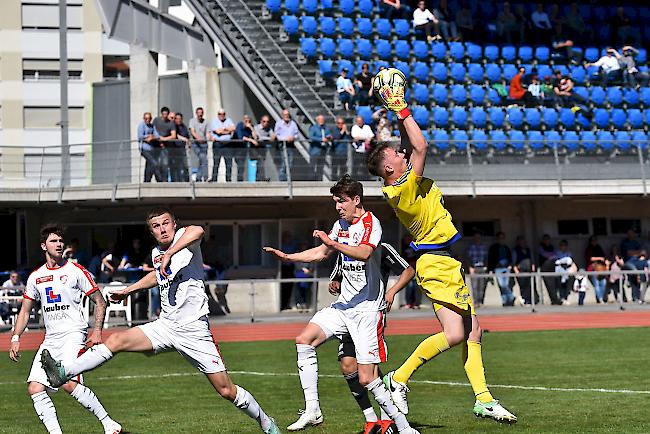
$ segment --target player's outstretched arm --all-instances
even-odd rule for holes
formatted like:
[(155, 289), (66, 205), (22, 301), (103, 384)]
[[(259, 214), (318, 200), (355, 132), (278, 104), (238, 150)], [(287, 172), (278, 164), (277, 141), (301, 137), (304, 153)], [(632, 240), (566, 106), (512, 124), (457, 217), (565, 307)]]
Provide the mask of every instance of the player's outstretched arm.
[(405, 119), (397, 121), (400, 132), (402, 143), (405, 146), (405, 139), (410, 145), (411, 149), (411, 153), (409, 161), (416, 175), (421, 176), (423, 175), (426, 158), (428, 147), (428, 143), (420, 128), (411, 115)]
[(29, 320), (29, 315), (33, 306), (33, 301), (25, 297), (22, 302), (21, 309), (17, 318), (12, 337), (9, 356), (12, 361), (17, 362), (20, 356), (19, 349), (20, 351), (20, 343), (19, 338), (26, 328)]
[(116, 303), (120, 302), (127, 298), (130, 294), (144, 289), (148, 289), (153, 287), (158, 284), (156, 276), (156, 272), (155, 270), (148, 273), (138, 281), (127, 287), (123, 289), (112, 291), (109, 296), (109, 301)]
[(324, 243), (322, 245), (300, 252), (288, 254), (278, 249), (266, 246), (263, 250), (274, 255), (283, 262), (316, 262), (325, 260), (332, 252)]
[(335, 250), (353, 259), (366, 262), (370, 257), (375, 249), (376, 248), (368, 244), (361, 244), (357, 246), (350, 246), (346, 244), (343, 244), (333, 240), (323, 231), (316, 230), (314, 233), (314, 237), (318, 238), (322, 241), (324, 245), (331, 249)]
[(89, 298), (95, 303), (95, 320), (94, 322), (93, 331), (88, 339), (86, 343), (87, 346), (92, 346), (103, 342), (102, 337), (102, 329), (104, 322), (105, 318), (106, 306), (106, 302), (100, 290), (96, 290), (91, 294)]
[(163, 277), (168, 277), (169, 266), (172, 256), (176, 253), (202, 239), (204, 235), (204, 229), (200, 226), (187, 226), (179, 239), (164, 253), (160, 267), (160, 272)]
[(396, 295), (406, 287), (409, 282), (415, 275), (415, 271), (412, 266), (408, 266), (400, 275), (396, 283), (390, 288), (386, 292), (385, 298), (387, 303), (387, 311), (390, 311), (393, 302)]

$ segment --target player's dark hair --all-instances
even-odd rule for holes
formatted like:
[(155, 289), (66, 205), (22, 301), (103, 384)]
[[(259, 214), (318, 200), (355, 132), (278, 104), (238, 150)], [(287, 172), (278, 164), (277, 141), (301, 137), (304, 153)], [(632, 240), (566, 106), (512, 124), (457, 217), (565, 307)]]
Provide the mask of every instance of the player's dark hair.
[(343, 195), (353, 198), (356, 196), (360, 197), (361, 201), (363, 201), (363, 185), (359, 181), (353, 180), (349, 174), (346, 174), (333, 186), (330, 189), (330, 193), (334, 196), (340, 197)]
[(160, 206), (158, 207), (152, 208), (148, 213), (146, 219), (146, 224), (149, 225), (151, 219), (158, 216), (162, 215), (166, 213), (170, 215), (172, 218), (172, 220), (176, 221), (176, 218), (174, 214), (169, 207)]
[(382, 176), (383, 172), (383, 168), (382, 168), (384, 160), (385, 152), (388, 149), (393, 147), (387, 143), (378, 143), (372, 150), (368, 155), (366, 162), (368, 170), (372, 175), (377, 176)]
[(40, 242), (45, 243), (51, 234), (55, 234), (63, 238), (64, 238), (64, 229), (59, 224), (55, 223), (48, 223), (41, 227), (40, 232)]

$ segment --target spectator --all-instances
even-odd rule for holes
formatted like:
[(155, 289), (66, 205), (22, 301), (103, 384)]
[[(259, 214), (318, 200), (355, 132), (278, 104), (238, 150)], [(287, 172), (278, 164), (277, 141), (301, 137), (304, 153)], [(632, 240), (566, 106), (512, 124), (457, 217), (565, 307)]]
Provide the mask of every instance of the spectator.
[[(286, 310), (291, 309), (291, 297), (294, 285), (292, 282), (281, 282), (281, 289), (280, 299), (281, 303), (281, 310)], [(281, 238), (282, 251), (288, 254), (293, 253), (298, 251), (298, 243), (293, 238), (291, 232), (287, 231), (283, 231)], [(281, 279), (293, 279), (295, 276), (295, 266), (297, 265), (292, 262), (281, 262)]]
[(257, 180), (267, 180), (270, 178), (267, 177), (264, 163), (266, 159), (267, 149), (271, 148), (276, 141), (276, 135), (271, 126), (270, 117), (267, 115), (263, 115), (259, 124), (254, 127), (254, 135), (257, 145), (251, 157), (258, 161), (257, 168)]
[(192, 118), (189, 123), (189, 127), (192, 138), (192, 142), (191, 147), (198, 160), (198, 166), (196, 172), (196, 181), (205, 182), (209, 180), (208, 169), (208, 140), (210, 140), (210, 135), (208, 129), (208, 125), (207, 121), (204, 117), (204, 110), (201, 106), (195, 109), (195, 117)]
[(638, 254), (629, 258), (625, 263), (623, 268), (626, 270), (641, 271), (644, 273), (638, 274), (628, 275), (628, 281), (630, 285), (632, 294), (632, 301), (641, 304), (645, 303), (645, 295), (647, 287), (647, 279), (649, 267), (646, 251), (641, 249)]
[(575, 113), (581, 112), (586, 118), (590, 119), (593, 117), (593, 113), (588, 108), (589, 101), (574, 90), (574, 83), (572, 79), (568, 77), (563, 77), (560, 81), (559, 90), (557, 94), (562, 105), (571, 107), (572, 111)]
[[(599, 244), (596, 236), (591, 236), (588, 241), (588, 244), (585, 250), (585, 255), (586, 271), (603, 271), (609, 269), (603, 248)], [(597, 304), (604, 301), (607, 281), (607, 276), (603, 275), (591, 275), (591, 281), (595, 291)]]
[[(305, 311), (310, 307), (307, 299), (308, 294), (312, 287), (312, 282), (295, 282), (294, 295), (296, 308), (300, 311)], [(295, 278), (302, 279), (308, 279), (313, 277), (313, 264), (306, 262), (295, 262)], [(300, 245), (298, 251), (303, 251), (308, 249), (307, 243), (302, 242)]]
[(637, 45), (639, 44), (638, 29), (632, 27), (630, 18), (627, 16), (623, 7), (619, 6), (617, 8), (615, 16), (611, 20), (611, 25), (613, 32), (618, 37), (618, 41), (621, 45), (631, 43)]
[(555, 256), (555, 247), (551, 244), (551, 240), (550, 235), (544, 234), (538, 248), (538, 263), (540, 266), (545, 262), (552, 260), (554, 260)]
[[(411, 279), (408, 283), (405, 289), (405, 303), (404, 307), (410, 309), (420, 309), (422, 294), (418, 285), (416, 279)], [(414, 240), (410, 234), (406, 234), (403, 238), (401, 244), (401, 256), (407, 261), (411, 267), (415, 268), (418, 256), (410, 243)]]
[(569, 274), (575, 266), (575, 262), (571, 253), (568, 249), (568, 242), (565, 240), (561, 240), (559, 244), (559, 249), (554, 256), (556, 257), (555, 264), (555, 272), (562, 274), (558, 277), (556, 277), (556, 286), (559, 292), (559, 297), (563, 305), (564, 304), (569, 304), (568, 301), (569, 292), (572, 285), (571, 279)]
[(363, 63), (361, 73), (356, 77), (355, 84), (357, 88), (357, 101), (359, 105), (365, 106), (369, 104), (370, 99), (372, 96), (372, 83), (373, 75), (369, 71), (369, 63)]
[(398, 14), (401, 18), (408, 19), (411, 9), (407, 4), (401, 2), (401, 0), (381, 0), (380, 5), (380, 9), (385, 17), (389, 19), (389, 20), (393, 18), (395, 14)]
[(424, 31), (429, 42), (441, 39), (438, 20), (426, 7), (425, 1), (418, 1), (417, 7), (413, 13), (413, 25), (416, 30)]
[(620, 248), (620, 253), (622, 258), (626, 262), (631, 258), (639, 255), (642, 248), (640, 243), (637, 238), (638, 236), (635, 228), (629, 228), (626, 234), (626, 238), (621, 241)]
[(153, 121), (153, 126), (158, 134), (161, 148), (160, 154), (159, 167), (161, 177), (164, 182), (169, 180), (168, 148), (172, 142), (176, 140), (176, 130), (174, 122), (174, 118), (170, 117), (170, 110), (166, 107), (162, 107), (160, 111), (160, 116), (155, 118)]
[[(531, 250), (527, 245), (524, 236), (518, 236), (516, 240), (516, 244), (513, 250), (514, 254), (514, 273), (529, 273), (535, 271), (535, 266), (533, 262)], [(537, 290), (532, 291), (532, 278), (527, 276), (527, 277), (517, 277), (521, 295), (524, 301), (524, 304), (531, 304), (533, 295), (535, 298), (535, 303), (536, 305), (539, 301)]]
[(339, 99), (342, 104), (345, 110), (350, 110), (351, 102), (353, 102), (355, 95), (355, 90), (351, 80), (347, 77), (349, 70), (346, 68), (341, 69), (340, 75), (336, 81), (336, 86)]
[(615, 50), (610, 47), (607, 47), (605, 56), (603, 56), (594, 63), (587, 63), (585, 67), (596, 66), (600, 68), (599, 72), (601, 79), (602, 86), (606, 87), (608, 82), (619, 80), (622, 78), (622, 70), (618, 60), (614, 54)]
[(570, 6), (569, 11), (565, 19), (565, 23), (568, 33), (571, 38), (583, 43), (593, 40), (593, 31), (590, 27), (586, 26), (585, 22), (578, 8), (578, 4), (574, 2)]
[(534, 31), (533, 29), (533, 25), (528, 13), (523, 4), (518, 4), (515, 6), (515, 10), (514, 14), (516, 19), (519, 24), (519, 34), (520, 38), (519, 40), (521, 44), (524, 44), (526, 41)]
[(560, 30), (561, 30), (563, 25), (565, 21), (563, 17), (560, 14), (560, 9), (559, 4), (555, 3), (551, 5), (550, 13), (548, 14), (552, 27), (555, 28), (559, 26)]
[(573, 291), (578, 293), (578, 305), (583, 306), (587, 290), (589, 286), (587, 277), (584, 273), (585, 269), (580, 269), (574, 281), (573, 287)]
[(143, 120), (138, 124), (137, 131), (137, 136), (141, 155), (145, 159), (144, 182), (150, 182), (154, 176), (158, 183), (163, 181), (159, 166), (160, 156), (160, 150), (159, 135), (152, 122), (152, 116), (150, 112), (143, 113)]
[(440, 0), (439, 7), (433, 10), (433, 14), (437, 20), (440, 31), (443, 37), (447, 41), (458, 41), (459, 39), (456, 24), (453, 20), (447, 4), (447, 0)]
[(466, 263), (469, 271), (472, 294), (472, 298), (476, 308), (480, 307), (484, 304), (485, 291), (488, 281), (486, 277), (477, 277), (476, 274), (485, 274), (488, 270), (487, 266), (488, 262), (488, 248), (482, 241), (482, 236), (481, 231), (474, 231), (472, 241), (467, 248), (465, 252)]
[(143, 268), (147, 258), (148, 254), (142, 248), (141, 240), (138, 238), (134, 238), (132, 241), (131, 246), (125, 253), (122, 257), (120, 264), (118, 265), (118, 269), (137, 268)]
[(637, 87), (641, 81), (641, 83), (647, 86), (650, 79), (648, 72), (640, 72), (636, 66), (636, 62), (634, 58), (638, 54), (638, 50), (631, 46), (625, 46), (621, 49), (622, 55), (618, 53), (615, 49), (614, 53), (618, 60), (622, 70), (623, 82), (630, 87)]
[(525, 67), (520, 67), (517, 74), (513, 77), (510, 84), (509, 95), (510, 99), (515, 100), (520, 100), (524, 102), (526, 106), (531, 107), (535, 106), (537, 101), (533, 95), (529, 91), (525, 89), (522, 83), (522, 79), (524, 75), (525, 71)]
[(234, 156), (237, 167), (237, 177), (238, 181), (244, 181), (244, 172), (248, 169), (246, 166), (246, 157), (248, 153), (244, 148), (255, 148), (258, 144), (255, 138), (255, 127), (250, 116), (248, 114), (244, 114), (242, 121), (238, 122), (236, 127), (235, 136), (238, 141), (238, 150), (234, 151)]
[(213, 160), (212, 182), (218, 181), (218, 172), (221, 158), (224, 159), (226, 171), (225, 176), (226, 183), (231, 181), (232, 163), (232, 152), (230, 148), (230, 143), (232, 140), (235, 129), (235, 125), (231, 119), (226, 116), (226, 112), (222, 107), (217, 112), (217, 117), (211, 121), (209, 129), (212, 140)]
[(329, 128), (325, 123), (325, 117), (320, 113), (316, 118), (316, 124), (312, 125), (309, 129), (310, 149), (309, 147), (310, 163), (312, 171), (312, 180), (322, 180), (323, 176), (323, 172), (326, 153), (329, 148), (332, 141), (332, 134)]
[(537, 75), (533, 75), (531, 79), (533, 81), (529, 84), (528, 88), (528, 92), (534, 99), (533, 105), (538, 105), (544, 101), (545, 96), (542, 85), (540, 83)]
[(562, 33), (562, 26), (557, 24), (554, 28), (554, 32), (551, 41), (551, 46), (552, 50), (551, 55), (553, 59), (563, 59), (571, 62), (572, 63), (579, 63), (582, 59), (582, 55), (580, 51), (573, 49), (574, 43)]
[(392, 125), (391, 124), (387, 117), (381, 117), (377, 123), (376, 134), (376, 140), (379, 142), (388, 142), (394, 140)]
[(350, 133), (352, 137), (353, 141), (352, 145), (354, 149), (353, 160), (353, 169), (355, 173), (363, 173), (363, 167), (365, 164), (365, 159), (364, 155), (371, 147), (372, 141), (375, 136), (370, 126), (366, 124), (362, 116), (357, 116), (355, 119), (355, 124), (351, 129)]
[(111, 242), (108, 247), (100, 256), (100, 275), (99, 279), (98, 279), (100, 283), (110, 283), (117, 267), (117, 258), (114, 252), (115, 245)]
[[(631, 271), (642, 270), (645, 268), (643, 262), (646, 262), (647, 267), (647, 260), (642, 262), (641, 257), (645, 257), (645, 253), (642, 249), (641, 243), (637, 239), (638, 235), (634, 228), (630, 228), (627, 232), (626, 238), (622, 240), (620, 247), (621, 256), (624, 262), (621, 269)], [(627, 279), (632, 291), (632, 302), (639, 301), (640, 297), (640, 290), (641, 280), (638, 275), (628, 275)]]
[(2, 288), (6, 290), (20, 290), (24, 288), (24, 284), (19, 274), (16, 270), (10, 271), (9, 279), (2, 283)]
[(337, 117), (335, 121), (336, 125), (333, 131), (332, 140), (334, 154), (332, 160), (333, 168), (332, 179), (340, 179), (344, 174), (348, 172), (347, 168), (348, 150), (350, 143), (350, 137), (345, 120), (341, 117)]
[(174, 142), (170, 142), (169, 149), (169, 165), (172, 182), (185, 182), (189, 181), (187, 158), (187, 152), (186, 150), (189, 145), (190, 133), (183, 121), (183, 117), (182, 113), (177, 113), (174, 118), (177, 138)]
[(70, 243), (64, 251), (63, 256), (85, 267), (89, 265), (90, 258), (87, 252), (83, 251), (79, 246), (79, 238), (71, 238)]
[(514, 40), (513, 36), (521, 35), (522, 25), (511, 11), (509, 2), (505, 2), (503, 5), (503, 10), (498, 14), (497, 21), (497, 33), (500, 38), (510, 44), (512, 44)]
[(455, 17), (456, 26), (458, 27), (461, 37), (466, 40), (470, 38), (473, 38), (480, 41), (480, 36), (477, 35), (478, 29), (475, 23), (470, 9), (467, 4), (463, 4), (461, 8), (457, 13)]
[(287, 153), (287, 161), (281, 156), (279, 177), (280, 181), (287, 181), (289, 171), (292, 167), (293, 163), (295, 148), (295, 140), (297, 140), (299, 135), (297, 124), (291, 119), (291, 115), (288, 109), (284, 109), (282, 112), (282, 119), (275, 124), (275, 128), (274, 130), (281, 149), (285, 148)]
[(496, 234), (496, 242), (488, 249), (488, 271), (495, 273), (497, 282), (501, 293), (502, 306), (513, 306), (515, 298), (512, 292), (511, 285), (511, 278), (503, 275), (512, 271), (512, 254), (510, 248), (505, 243), (505, 234), (501, 231)]
[(610, 292), (613, 292), (615, 300), (619, 300), (619, 292), (621, 292), (621, 302), (627, 302), (627, 296), (624, 289), (624, 277), (620, 272), (624, 264), (623, 260), (619, 253), (617, 246), (613, 246), (611, 251), (610, 260), (609, 275), (607, 287), (607, 291), (604, 298), (604, 302), (607, 302), (608, 296)]
[(548, 14), (545, 12), (543, 3), (538, 3), (535, 11), (531, 14), (531, 18), (533, 26), (532, 31), (533, 29), (534, 41), (537, 43), (542, 43), (547, 42), (550, 38), (552, 26)]

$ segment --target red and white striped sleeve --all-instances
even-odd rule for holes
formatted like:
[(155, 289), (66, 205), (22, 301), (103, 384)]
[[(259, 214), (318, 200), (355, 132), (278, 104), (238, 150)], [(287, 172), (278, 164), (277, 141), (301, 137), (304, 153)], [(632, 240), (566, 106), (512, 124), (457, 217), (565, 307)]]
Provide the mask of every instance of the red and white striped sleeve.
[(33, 272), (29, 277), (23, 292), (23, 298), (31, 300), (39, 300), (40, 298), (38, 290), (35, 283), (35, 278)]
[(381, 225), (378, 219), (369, 211), (362, 219), (363, 225), (364, 226), (362, 238), (358, 245), (370, 245), (373, 249), (377, 247), (381, 241), (382, 234), (382, 230)]
[(77, 263), (72, 262), (72, 263), (77, 271), (78, 277), (77, 281), (79, 286), (79, 289), (84, 292), (84, 294), (88, 296), (94, 292), (99, 290), (99, 288), (95, 282), (91, 274), (82, 266)]

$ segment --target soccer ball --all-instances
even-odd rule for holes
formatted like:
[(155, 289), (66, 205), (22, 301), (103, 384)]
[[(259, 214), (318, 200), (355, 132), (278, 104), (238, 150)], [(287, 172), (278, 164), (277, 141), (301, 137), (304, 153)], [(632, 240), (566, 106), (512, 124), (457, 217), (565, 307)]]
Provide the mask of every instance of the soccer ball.
[(372, 82), (374, 94), (380, 95), (379, 90), (386, 85), (394, 89), (397, 87), (405, 88), (406, 84), (406, 78), (404, 74), (399, 70), (395, 68), (386, 68), (379, 71), (375, 76)]

